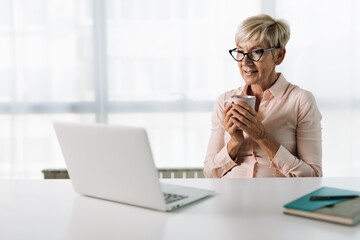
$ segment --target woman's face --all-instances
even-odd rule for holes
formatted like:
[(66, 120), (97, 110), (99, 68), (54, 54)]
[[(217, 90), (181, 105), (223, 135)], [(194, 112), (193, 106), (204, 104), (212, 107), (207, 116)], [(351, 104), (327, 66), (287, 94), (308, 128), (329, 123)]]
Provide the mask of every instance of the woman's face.
[[(275, 70), (276, 63), (278, 59), (273, 57), (271, 51), (264, 52), (262, 56), (258, 62), (254, 62), (248, 58), (247, 54), (242, 61), (237, 63), (241, 74), (246, 84), (253, 85), (259, 85), (264, 91), (272, 86), (272, 84), (276, 81), (277, 77)], [(241, 43), (237, 46), (237, 49), (243, 51), (245, 54), (254, 50), (266, 49), (274, 46), (268, 46), (268, 44), (263, 43), (253, 40), (249, 40)]]

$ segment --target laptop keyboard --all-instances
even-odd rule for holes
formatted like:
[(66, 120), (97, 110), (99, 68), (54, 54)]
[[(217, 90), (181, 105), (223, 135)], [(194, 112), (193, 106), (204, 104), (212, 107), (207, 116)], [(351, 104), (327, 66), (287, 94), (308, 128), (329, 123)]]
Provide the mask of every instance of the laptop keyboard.
[(181, 200), (187, 198), (188, 196), (178, 194), (164, 193), (163, 192), (166, 203), (167, 204), (173, 203), (173, 202)]

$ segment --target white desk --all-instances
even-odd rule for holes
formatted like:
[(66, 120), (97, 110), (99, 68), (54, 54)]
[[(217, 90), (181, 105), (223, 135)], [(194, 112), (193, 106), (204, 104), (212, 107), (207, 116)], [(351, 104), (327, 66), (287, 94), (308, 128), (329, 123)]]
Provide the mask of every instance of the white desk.
[(166, 213), (80, 196), (74, 192), (69, 180), (40, 180), (16, 181), (0, 180), (0, 240), (25, 239), (173, 239), (310, 239), (360, 239), (360, 225), (350, 227), (282, 214), (284, 204), (300, 196), (323, 186), (330, 186), (356, 190), (360, 190), (360, 178), (328, 178), (276, 179), (175, 179), (161, 180), (165, 182), (215, 190), (218, 195), (190, 205), (171, 213)]

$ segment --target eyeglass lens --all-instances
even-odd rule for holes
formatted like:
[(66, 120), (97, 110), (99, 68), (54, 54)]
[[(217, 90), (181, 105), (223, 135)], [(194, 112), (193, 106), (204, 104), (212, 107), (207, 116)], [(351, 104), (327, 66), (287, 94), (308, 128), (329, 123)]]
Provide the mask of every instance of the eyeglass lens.
[[(261, 57), (263, 53), (261, 52), (263, 51), (255, 50), (253, 51), (252, 51), (246, 54), (250, 59), (250, 60), (254, 61), (258, 61)], [(233, 50), (232, 55), (237, 61), (240, 61), (244, 59), (245, 55), (243, 52), (235, 51), (234, 52)]]

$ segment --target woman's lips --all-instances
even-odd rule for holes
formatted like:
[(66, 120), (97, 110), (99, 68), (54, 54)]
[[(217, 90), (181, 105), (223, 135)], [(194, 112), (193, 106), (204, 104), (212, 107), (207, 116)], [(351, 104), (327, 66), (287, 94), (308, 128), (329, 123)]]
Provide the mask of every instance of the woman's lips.
[(250, 76), (255, 74), (258, 72), (256, 70), (252, 71), (246, 71), (244, 70), (245, 75)]

